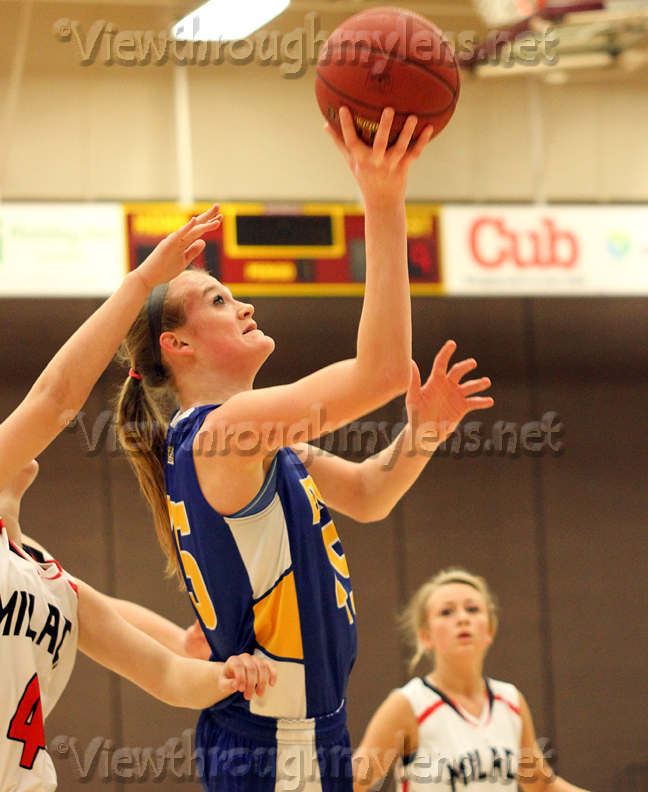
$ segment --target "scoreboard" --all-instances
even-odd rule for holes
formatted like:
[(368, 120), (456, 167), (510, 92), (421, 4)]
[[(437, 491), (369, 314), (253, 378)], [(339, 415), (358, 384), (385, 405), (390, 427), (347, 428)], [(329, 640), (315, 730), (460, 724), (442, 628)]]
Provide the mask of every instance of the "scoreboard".
[[(363, 207), (357, 205), (314, 203), (290, 205), (252, 203), (228, 203), (220, 205), (224, 220), (219, 230), (204, 236), (206, 247), (196, 263), (241, 296), (323, 296), (363, 294), (366, 268)], [(439, 207), (425, 204), (411, 204), (406, 207), (408, 244), (408, 265), (412, 294), (427, 295), (442, 293), (439, 228)], [(161, 239), (186, 223), (193, 216), (205, 211), (211, 204), (196, 204), (188, 207), (169, 203), (125, 204), (129, 269), (134, 269), (145, 259)]]

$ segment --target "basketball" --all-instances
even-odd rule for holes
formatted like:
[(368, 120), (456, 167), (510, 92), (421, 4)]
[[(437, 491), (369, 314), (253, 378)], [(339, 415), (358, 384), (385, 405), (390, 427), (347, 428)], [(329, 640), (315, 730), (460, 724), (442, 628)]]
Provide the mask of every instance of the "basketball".
[(399, 8), (375, 8), (354, 15), (333, 32), (322, 48), (318, 59), (315, 91), (320, 108), (329, 122), (339, 127), (339, 110), (342, 105), (350, 108), (358, 134), (366, 144), (372, 144), (384, 107), (394, 107), (395, 113), (389, 144), (395, 142), (408, 116), (414, 114), (419, 118), (413, 137), (415, 141), (426, 126), (433, 125), (435, 137), (442, 131), (454, 113), (460, 86), (459, 68), (451, 43), (438, 27), (421, 15)]

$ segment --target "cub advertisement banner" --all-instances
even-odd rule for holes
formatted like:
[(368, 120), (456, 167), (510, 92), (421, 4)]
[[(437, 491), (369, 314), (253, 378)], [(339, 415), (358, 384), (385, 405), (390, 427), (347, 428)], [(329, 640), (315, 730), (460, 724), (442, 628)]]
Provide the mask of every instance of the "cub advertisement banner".
[[(408, 266), (412, 295), (537, 296), (648, 295), (648, 206), (504, 205), (449, 205), (411, 204), (407, 206)], [(0, 203), (0, 297), (109, 297), (129, 270), (136, 268), (166, 234), (178, 227), (204, 206), (187, 207), (174, 204)], [(225, 220), (220, 230), (205, 239), (206, 247), (197, 263), (231, 287), (236, 294), (248, 296), (350, 296), (363, 294), (365, 273), (364, 217), (362, 207), (340, 204), (306, 204), (293, 206), (234, 203), (222, 205)]]
[(446, 293), (453, 295), (648, 295), (648, 207), (602, 206), (563, 206), (533, 207), (485, 206), (446, 206), (442, 213), (442, 257)]

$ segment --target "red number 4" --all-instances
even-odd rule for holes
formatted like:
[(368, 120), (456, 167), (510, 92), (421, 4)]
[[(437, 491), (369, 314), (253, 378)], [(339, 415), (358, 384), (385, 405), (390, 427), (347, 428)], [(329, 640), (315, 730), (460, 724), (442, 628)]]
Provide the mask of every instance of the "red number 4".
[(26, 688), (10, 723), (7, 735), (9, 739), (24, 743), (20, 766), (28, 770), (32, 769), (39, 750), (45, 748), (44, 726), (39, 684), (37, 674), (34, 674)]

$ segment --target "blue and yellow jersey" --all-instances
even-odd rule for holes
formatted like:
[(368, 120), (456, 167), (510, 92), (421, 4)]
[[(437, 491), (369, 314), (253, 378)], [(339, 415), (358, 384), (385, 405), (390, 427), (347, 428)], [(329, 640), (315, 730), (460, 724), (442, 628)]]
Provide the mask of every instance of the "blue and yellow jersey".
[(246, 652), (273, 658), (278, 664), (278, 683), (260, 699), (255, 697), (248, 703), (239, 692), (215, 707), (234, 706), (249, 708), (253, 713), (275, 718), (311, 718), (335, 711), (344, 699), (348, 677), (355, 659), (357, 645), (354, 602), (346, 559), (333, 522), (313, 480), (295, 453), (287, 448), (278, 451), (260, 492), (247, 507), (228, 517), (217, 513), (205, 499), (198, 481), (193, 458), (193, 441), (215, 404), (190, 409), (175, 416), (169, 428), (165, 458), (165, 477), (171, 524), (188, 592), (216, 660), (224, 661), (230, 656)]

